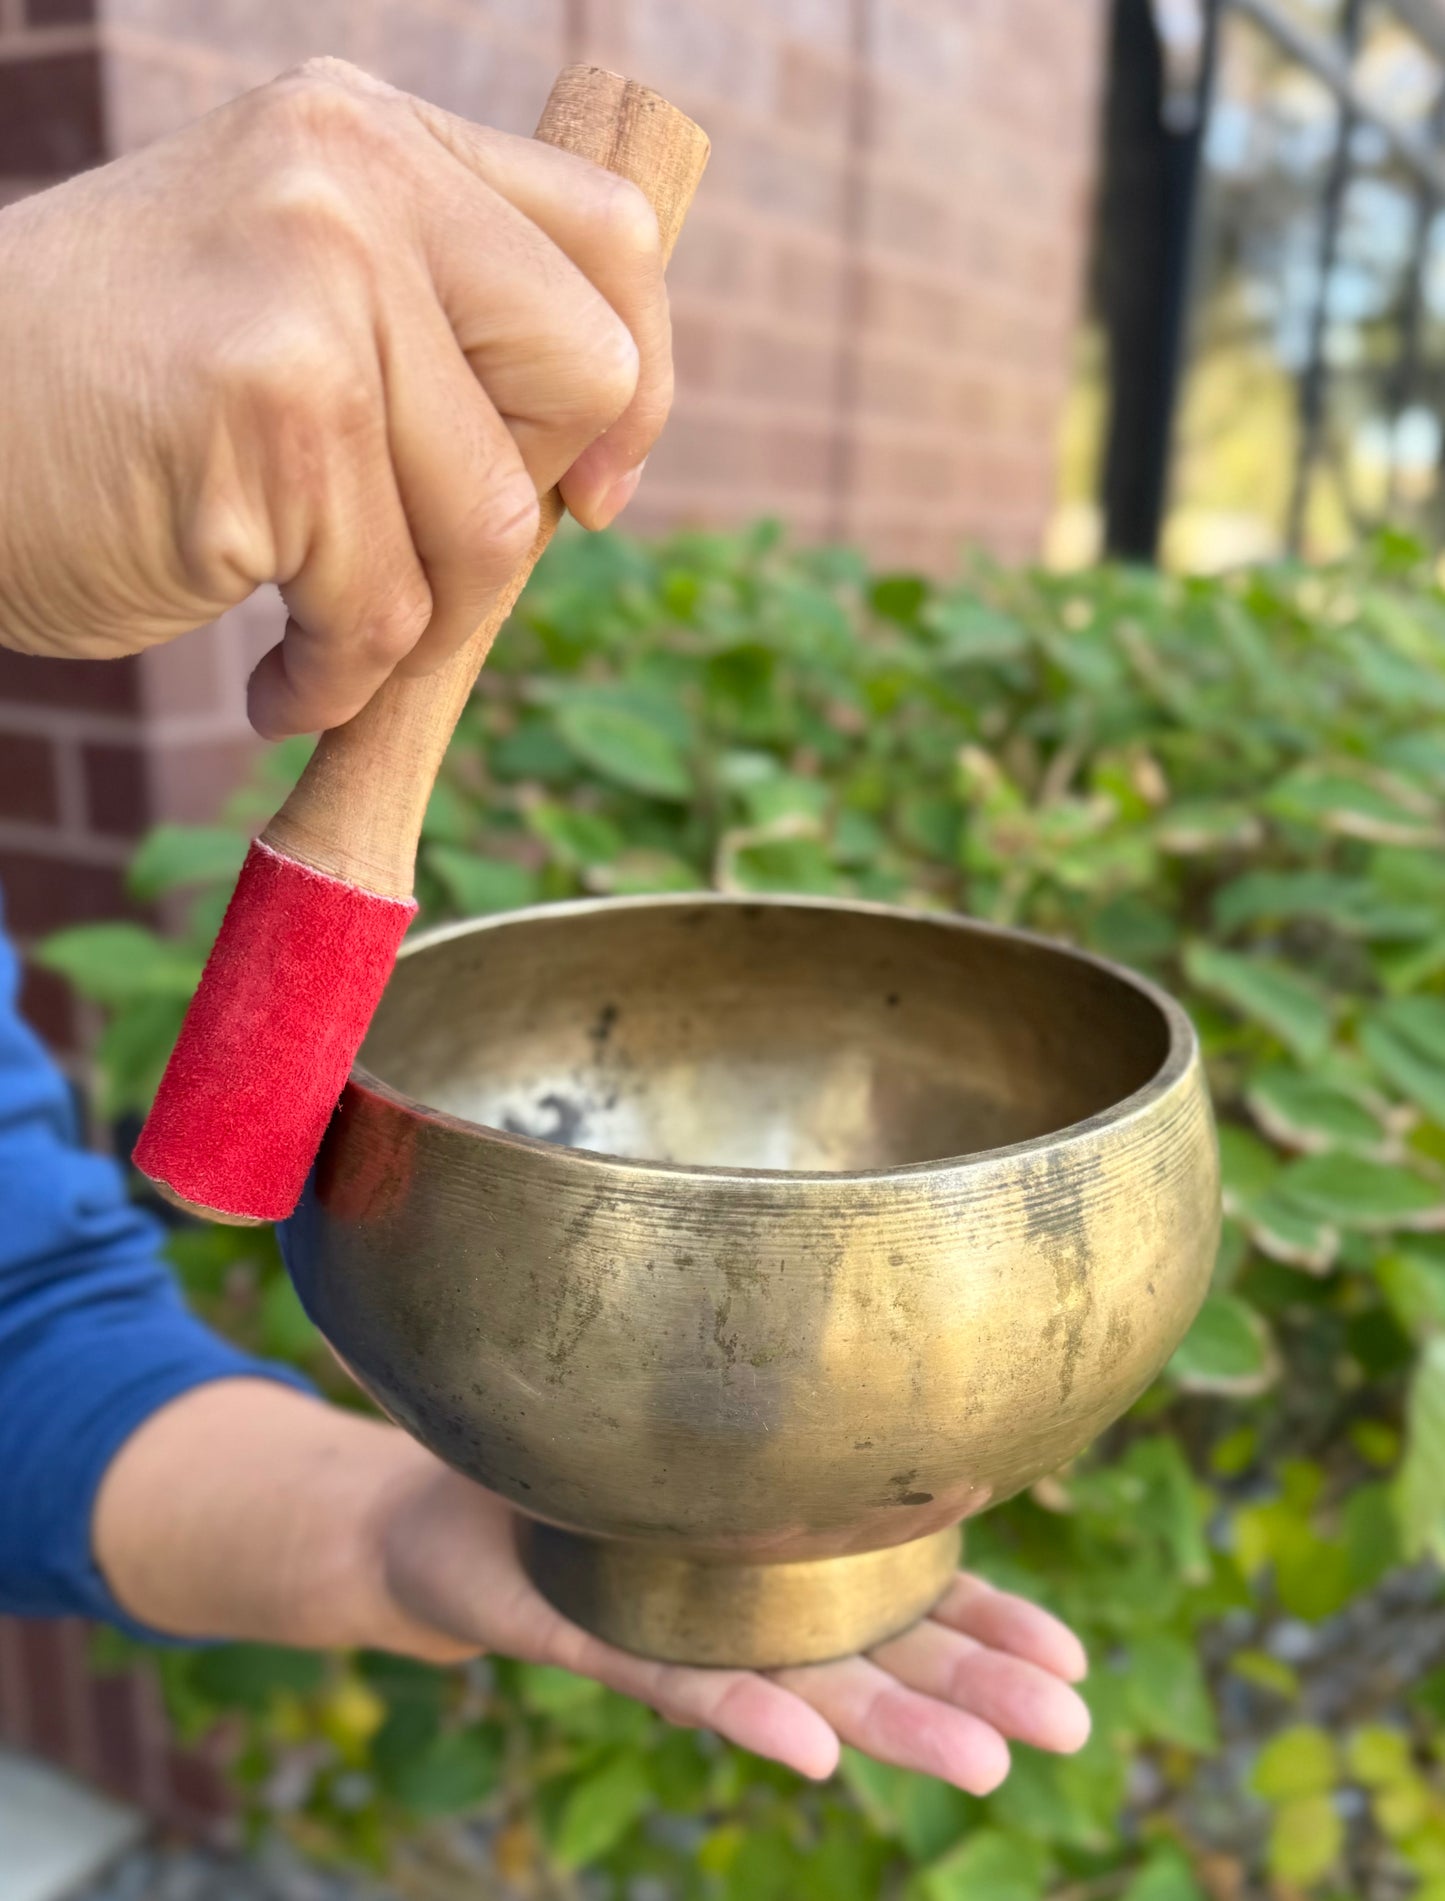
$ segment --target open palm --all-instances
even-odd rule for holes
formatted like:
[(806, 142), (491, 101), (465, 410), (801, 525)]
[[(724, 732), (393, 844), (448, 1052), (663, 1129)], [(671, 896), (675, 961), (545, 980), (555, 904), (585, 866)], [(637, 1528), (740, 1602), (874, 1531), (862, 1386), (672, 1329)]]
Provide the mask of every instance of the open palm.
[(976, 1795), (1000, 1785), (1009, 1769), (1008, 1739), (1067, 1754), (1089, 1737), (1089, 1710), (1073, 1687), (1087, 1671), (1082, 1645), (1063, 1624), (1035, 1606), (960, 1572), (930, 1617), (870, 1652), (829, 1663), (769, 1672), (695, 1668), (647, 1661), (595, 1638), (557, 1612), (532, 1584), (518, 1559), (513, 1514), (502, 1500), (442, 1468), (399, 1509), (387, 1532), (387, 1580), (401, 1608), (467, 1650), (481, 1648), (527, 1661), (563, 1667), (649, 1705), (673, 1723), (709, 1729), (743, 1747), (817, 1779), (833, 1773), (843, 1743), (884, 1762), (938, 1776)]

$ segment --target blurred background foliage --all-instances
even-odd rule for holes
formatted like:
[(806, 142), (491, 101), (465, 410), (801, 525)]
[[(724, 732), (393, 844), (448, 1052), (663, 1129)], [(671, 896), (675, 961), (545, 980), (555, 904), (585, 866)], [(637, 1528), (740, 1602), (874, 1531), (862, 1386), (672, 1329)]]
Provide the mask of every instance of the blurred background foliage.
[[(929, 1901), (1195, 1901), (1248, 1894), (1445, 1897), (1445, 1615), (1436, 1566), (1445, 1549), (1445, 596), (1420, 546), (1390, 534), (1338, 569), (1281, 566), (1206, 580), (1109, 567), (1075, 575), (974, 566), (955, 586), (870, 571), (847, 550), (797, 551), (766, 524), (740, 536), (562, 537), (537, 575), (467, 710), (428, 814), (419, 873), (425, 921), (568, 896), (701, 887), (836, 894), (955, 911), (1054, 933), (1141, 967), (1185, 998), (1204, 1038), (1221, 1119), (1228, 1216), (1212, 1295), (1163, 1380), (1089, 1456), (968, 1530), (969, 1564), (1067, 1616), (1090, 1644), (1095, 1739), (1069, 1762), (1018, 1751), (1011, 1781), (988, 1802), (850, 1757), (833, 1785), (815, 1789), (557, 1672), (494, 1662), (447, 1674), (381, 1656), (322, 1658), (240, 1645), (156, 1659), (186, 1733), (228, 1724), (257, 1826), (282, 1826), (310, 1850), (410, 1874), (471, 1840), (496, 1878), (531, 1895)], [(148, 1101), (252, 827), (269, 814), (302, 755), (282, 747), (218, 829), (160, 828), (140, 846), (130, 878), (169, 929), (100, 923), (54, 937), (42, 955), (107, 1012), (98, 1076), (104, 1113), (124, 1126)], [(170, 1247), (196, 1305), (231, 1335), (300, 1364), (349, 1404), (264, 1235), (181, 1227)]]

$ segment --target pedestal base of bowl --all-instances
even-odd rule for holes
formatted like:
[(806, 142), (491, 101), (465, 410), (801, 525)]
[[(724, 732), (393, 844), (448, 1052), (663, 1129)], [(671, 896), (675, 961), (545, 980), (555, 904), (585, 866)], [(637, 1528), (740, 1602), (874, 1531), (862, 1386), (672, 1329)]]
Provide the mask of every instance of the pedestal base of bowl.
[(592, 1538), (528, 1520), (519, 1527), (522, 1560), (532, 1580), (557, 1609), (594, 1634), (622, 1648), (658, 1660), (708, 1666), (768, 1669), (825, 1661), (868, 1648), (907, 1629), (937, 1603), (959, 1563), (960, 1533), (956, 1526), (894, 1547), (829, 1559), (775, 1563), (698, 1562), (642, 1544)]

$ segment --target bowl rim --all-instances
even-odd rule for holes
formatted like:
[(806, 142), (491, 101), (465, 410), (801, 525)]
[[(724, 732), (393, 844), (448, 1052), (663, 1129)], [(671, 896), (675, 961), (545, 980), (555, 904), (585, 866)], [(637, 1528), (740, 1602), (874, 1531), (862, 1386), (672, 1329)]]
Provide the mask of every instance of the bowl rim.
[(479, 1138), (488, 1147), (567, 1161), (603, 1172), (697, 1180), (717, 1186), (727, 1183), (842, 1186), (939, 1175), (1058, 1150), (1136, 1121), (1182, 1085), (1201, 1062), (1197, 1033), (1184, 1007), (1166, 991), (1131, 968), (1042, 933), (945, 912), (812, 894), (736, 893), (701, 890), (564, 899), (440, 924), (405, 939), (397, 963), (455, 938), (521, 923), (587, 916), (624, 909), (657, 910), (698, 907), (799, 909), (859, 914), (1023, 943), (1098, 970), (1142, 996), (1164, 1019), (1168, 1039), (1164, 1057), (1156, 1071), (1134, 1091), (1088, 1117), (1018, 1143), (872, 1169), (841, 1170), (792, 1170), (676, 1162), (583, 1149), (501, 1129), (434, 1107), (391, 1085), (356, 1058), (345, 1087), (432, 1126)]

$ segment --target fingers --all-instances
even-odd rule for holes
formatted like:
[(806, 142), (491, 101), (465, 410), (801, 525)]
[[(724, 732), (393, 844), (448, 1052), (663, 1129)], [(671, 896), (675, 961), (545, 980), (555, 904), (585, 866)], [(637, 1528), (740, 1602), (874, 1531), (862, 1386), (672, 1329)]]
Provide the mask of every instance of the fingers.
[(984, 1645), (929, 1618), (870, 1653), (875, 1664), (915, 1691), (973, 1714), (1005, 1737), (1053, 1752), (1074, 1753), (1089, 1740), (1090, 1714), (1080, 1695), (1055, 1675), (1033, 1663)]
[(986, 1796), (1002, 1784), (1011, 1765), (1007, 1743), (996, 1729), (976, 1715), (915, 1691), (868, 1658), (856, 1657), (833, 1663), (772, 1673), (774, 1682), (798, 1695), (823, 1717), (842, 1741), (883, 1762), (941, 1778), (972, 1794)]
[[(305, 472), (279, 471), (272, 490), (308, 515), (313, 529), (298, 568), (281, 571), (281, 587), (290, 615), (282, 641), (255, 668), (248, 687), (248, 714), (257, 731), (269, 739), (326, 729), (352, 718), (420, 638), (432, 615), (432, 593), (417, 554), (386, 449), (379, 398), (364, 428), (340, 430), (328, 441), (324, 407), (311, 453), (294, 458), (311, 465)], [(287, 457), (284, 439), (278, 460)]]
[(643, 193), (635, 186), (572, 154), (465, 122), (420, 101), (408, 102), (425, 128), (469, 173), (482, 180), (550, 239), (598, 293), (628, 333), (637, 353), (634, 388), (624, 407), (596, 439), (582, 446), (562, 479), (563, 498), (575, 516), (589, 528), (605, 527), (629, 498), (670, 409), (673, 391), (670, 320), (663, 276), (664, 257), (656, 218)]
[(838, 1766), (838, 1741), (827, 1721), (806, 1702), (764, 1677), (741, 1670), (695, 1669), (651, 1661), (610, 1646), (568, 1621), (529, 1585), (512, 1599), (506, 1632), (489, 1638), (493, 1646), (532, 1661), (548, 1663), (596, 1680), (612, 1690), (646, 1704), (675, 1724), (708, 1729), (743, 1748), (778, 1762), (811, 1779), (826, 1779)]
[(1080, 1683), (1088, 1674), (1088, 1660), (1082, 1644), (1072, 1631), (1058, 1619), (1029, 1601), (996, 1589), (970, 1574), (959, 1573), (932, 1614), (935, 1620), (991, 1648), (1022, 1658), (1070, 1683)]
[(414, 208), (433, 291), (471, 368), (511, 430), (538, 490), (554, 486), (576, 457), (621, 415), (633, 398), (639, 376), (640, 352), (627, 327), (600, 292), (539, 226), (481, 181), (449, 161), (450, 172), (427, 179), (427, 192)]
[(385, 352), (390, 453), (413, 545), (430, 593), (433, 610), (424, 635), (401, 661), (399, 670), (408, 674), (430, 672), (473, 635), (530, 552), (539, 523), (538, 493), (515, 438), (477, 381), (439, 309), (418, 296), (401, 335), (390, 338)]

